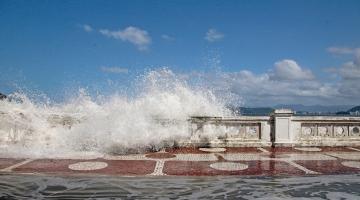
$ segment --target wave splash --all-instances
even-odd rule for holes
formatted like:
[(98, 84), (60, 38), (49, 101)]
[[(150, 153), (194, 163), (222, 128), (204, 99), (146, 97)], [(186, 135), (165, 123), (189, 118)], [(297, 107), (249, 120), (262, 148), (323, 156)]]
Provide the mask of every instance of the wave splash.
[(165, 68), (158, 70), (151, 71), (144, 75), (139, 83), (139, 92), (134, 96), (114, 94), (106, 98), (98, 98), (94, 101), (84, 89), (80, 89), (78, 95), (64, 103), (51, 105), (47, 103), (40, 103), (32, 101), (24, 94), (15, 93), (11, 95), (13, 99), (22, 99), (18, 101), (0, 101), (0, 147), (3, 154), (14, 156), (32, 156), (43, 157), (59, 155), (71, 155), (78, 152), (93, 153), (125, 153), (131, 151), (139, 152), (149, 148), (157, 150), (166, 146), (172, 146), (182, 139), (190, 137), (188, 129), (188, 120), (190, 116), (198, 115), (217, 116), (231, 115), (230, 111), (225, 107), (225, 100), (217, 98), (209, 89), (194, 89), (188, 85), (186, 81), (180, 79), (170, 70)]

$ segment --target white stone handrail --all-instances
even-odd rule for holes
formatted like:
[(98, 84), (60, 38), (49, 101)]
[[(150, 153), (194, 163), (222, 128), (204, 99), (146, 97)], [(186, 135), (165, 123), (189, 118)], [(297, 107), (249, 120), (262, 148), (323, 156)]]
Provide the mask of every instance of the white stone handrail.
[(228, 117), (220, 117), (198, 116), (194, 116), (189, 119), (191, 138), (188, 143), (195, 145), (204, 146), (204, 145), (209, 146), (267, 146), (271, 145), (270, 136), (270, 116), (250, 116)]
[(192, 136), (191, 141), (192, 144), (215, 146), (307, 146), (360, 146), (360, 117), (354, 116), (296, 116), (293, 111), (286, 109), (277, 109), (269, 116), (250, 116), (228, 117), (218, 117), (196, 116), (189, 119), (190, 123), (190, 131)]

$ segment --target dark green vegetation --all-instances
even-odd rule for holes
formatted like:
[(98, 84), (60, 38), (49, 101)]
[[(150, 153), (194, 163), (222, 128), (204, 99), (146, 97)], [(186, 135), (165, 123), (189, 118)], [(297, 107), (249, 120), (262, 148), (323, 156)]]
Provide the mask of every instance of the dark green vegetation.
[(342, 111), (335, 113), (338, 115), (350, 115), (348, 114), (353, 115), (360, 115), (360, 106), (356, 106), (346, 111)]
[(271, 114), (271, 111), (272, 113), (274, 109), (269, 107), (258, 107), (252, 108), (242, 107), (238, 107), (239, 113), (242, 115), (267, 115)]
[[(360, 111), (360, 106), (355, 106), (355, 107), (347, 105), (324, 106), (320, 105), (315, 105), (307, 106), (298, 104), (294, 105), (277, 105), (273, 107), (230, 107), (231, 110), (238, 115), (268, 115), (272, 113), (274, 109), (279, 109), (283, 108), (286, 109), (290, 109), (296, 112), (296, 114), (301, 115), (359, 115)], [(345, 111), (342, 110), (347, 110)]]
[(5, 97), (7, 96), (1, 93), (0, 94), (0, 100), (7, 98)]

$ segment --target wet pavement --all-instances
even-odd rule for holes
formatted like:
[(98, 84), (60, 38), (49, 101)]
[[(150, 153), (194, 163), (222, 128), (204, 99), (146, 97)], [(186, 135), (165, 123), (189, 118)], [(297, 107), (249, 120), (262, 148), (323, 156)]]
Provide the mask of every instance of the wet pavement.
[(313, 147), (291, 148), (199, 148), (192, 148), (174, 148), (164, 149), (158, 152), (151, 152), (142, 154), (122, 155), (105, 155), (101, 157), (75, 157), (59, 159), (48, 159), (44, 158), (40, 159), (24, 158), (0, 158), (0, 172), (4, 174), (50, 174), (73, 175), (82, 174), (132, 176), (209, 176), (230, 175), (247, 176), (251, 175), (262, 176), (276, 176), (280, 175), (291, 176), (318, 175), (347, 174), (358, 174), (360, 171), (360, 147)]

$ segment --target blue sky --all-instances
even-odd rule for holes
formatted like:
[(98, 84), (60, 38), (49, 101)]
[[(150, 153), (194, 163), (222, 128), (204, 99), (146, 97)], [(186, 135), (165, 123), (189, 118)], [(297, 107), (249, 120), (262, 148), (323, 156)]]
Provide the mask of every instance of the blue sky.
[[(326, 104), (355, 104), (359, 102), (360, 86), (360, 1), (234, 1), (92, 1), (8, 1), (0, 0), (0, 91), (10, 93), (21, 87), (42, 91), (50, 97), (59, 98), (67, 88), (74, 86), (95, 87), (113, 81), (117, 83), (116, 87), (126, 87), (135, 76), (145, 70), (166, 66), (178, 73), (183, 74), (201, 73), (211, 84), (216, 83), (220, 85), (226, 82), (230, 91), (244, 97), (245, 105), (270, 105), (280, 103)], [(221, 70), (222, 75), (216, 78), (212, 75), (215, 63)]]

